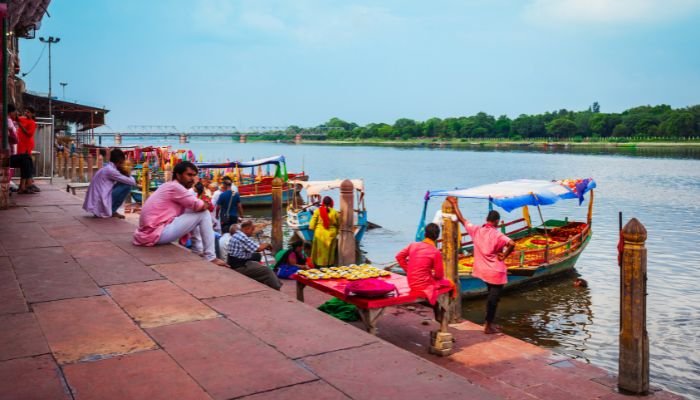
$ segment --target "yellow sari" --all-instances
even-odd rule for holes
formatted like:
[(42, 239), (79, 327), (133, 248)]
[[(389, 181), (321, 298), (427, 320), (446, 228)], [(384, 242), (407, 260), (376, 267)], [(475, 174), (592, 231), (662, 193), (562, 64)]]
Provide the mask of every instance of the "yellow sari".
[(338, 212), (332, 208), (328, 209), (329, 228), (327, 230), (324, 226), (320, 214), (320, 209), (315, 210), (309, 224), (309, 228), (314, 231), (314, 238), (312, 244), (311, 257), (313, 264), (317, 267), (331, 266), (335, 264), (337, 251), (337, 237), (339, 229), (340, 217)]

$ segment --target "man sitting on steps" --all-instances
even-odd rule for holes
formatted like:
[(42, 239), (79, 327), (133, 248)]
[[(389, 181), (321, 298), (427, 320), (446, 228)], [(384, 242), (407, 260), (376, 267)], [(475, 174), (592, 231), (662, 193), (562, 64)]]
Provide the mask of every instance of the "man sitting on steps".
[(211, 216), (208, 209), (211, 205), (199, 199), (189, 190), (193, 185), (198, 172), (197, 168), (193, 163), (185, 161), (177, 164), (173, 170), (173, 181), (167, 182), (162, 185), (146, 200), (141, 212), (138, 230), (134, 233), (133, 244), (139, 246), (151, 246), (173, 242), (188, 233), (192, 233), (192, 251), (202, 256), (207, 260), (217, 265), (227, 267), (226, 263), (216, 257), (215, 250), (215, 242)]
[(250, 239), (256, 229), (252, 221), (248, 220), (241, 223), (237, 230), (235, 224), (231, 228), (231, 238), (227, 245), (227, 261), (231, 268), (240, 273), (277, 290), (281, 288), (282, 284), (271, 268), (260, 263), (261, 257), (260, 252), (270, 248), (270, 243), (260, 244)]
[(103, 218), (114, 217), (122, 219), (126, 217), (117, 211), (129, 194), (132, 186), (136, 185), (135, 181), (123, 168), (125, 160), (125, 155), (121, 149), (113, 149), (110, 154), (110, 158), (109, 162), (95, 174), (88, 187), (83, 206), (84, 210), (93, 214), (97, 217)]

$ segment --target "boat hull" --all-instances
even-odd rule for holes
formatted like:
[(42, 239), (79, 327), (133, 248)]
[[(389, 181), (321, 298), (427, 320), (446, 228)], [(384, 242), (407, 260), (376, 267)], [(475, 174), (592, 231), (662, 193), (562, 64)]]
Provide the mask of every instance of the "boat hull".
[[(241, 203), (243, 206), (256, 207), (263, 207), (272, 205), (272, 193), (260, 193), (262, 194), (241, 195)], [(285, 204), (291, 201), (293, 195), (292, 191), (287, 190), (282, 192), (282, 202)]]
[[(576, 263), (579, 257), (590, 239), (590, 235), (579, 249), (566, 258), (547, 265), (543, 265), (536, 269), (532, 276), (508, 275), (508, 281), (503, 289), (507, 291), (513, 290), (525, 285), (552, 278), (565, 273), (573, 271)], [(460, 275), (460, 286), (462, 299), (467, 299), (481, 297), (487, 295), (487, 288), (485, 282), (478, 278), (475, 278), (470, 275)]]

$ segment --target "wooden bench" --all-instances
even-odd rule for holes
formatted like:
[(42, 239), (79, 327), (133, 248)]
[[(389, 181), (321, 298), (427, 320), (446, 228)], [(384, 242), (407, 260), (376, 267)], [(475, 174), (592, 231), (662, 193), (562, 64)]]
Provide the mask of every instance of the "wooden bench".
[[(345, 287), (350, 281), (343, 279), (319, 280), (311, 280), (297, 274), (292, 276), (297, 286), (297, 299), (304, 303), (304, 288), (309, 286), (351, 304), (357, 307), (362, 321), (367, 331), (371, 334), (376, 335), (376, 328), (377, 322), (383, 314), (386, 307), (419, 303), (425, 303), (426, 299), (411, 292), (406, 277), (392, 273), (390, 277), (383, 278), (397, 286), (398, 295), (389, 296), (380, 298), (368, 298), (345, 294)], [(448, 355), (451, 348), (451, 336), (447, 331), (448, 320), (446, 316), (450, 298), (450, 288), (444, 288), (439, 291), (438, 300), (433, 308), (435, 314), (435, 318), (440, 324), (440, 332), (433, 332), (431, 343), (431, 351), (439, 355)], [(450, 339), (450, 347), (440, 353), (440, 349), (434, 349), (437, 336), (442, 337), (437, 341)]]
[(88, 188), (90, 184), (88, 183), (78, 183), (72, 182), (67, 184), (66, 188), (66, 192), (70, 192), (74, 195), (76, 195), (76, 189), (86, 189)]

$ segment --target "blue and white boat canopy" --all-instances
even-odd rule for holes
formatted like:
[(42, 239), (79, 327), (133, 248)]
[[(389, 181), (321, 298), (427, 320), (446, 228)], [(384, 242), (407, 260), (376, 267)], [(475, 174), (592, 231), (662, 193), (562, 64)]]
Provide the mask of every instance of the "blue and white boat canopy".
[(596, 187), (596, 182), (591, 178), (573, 179), (549, 181), (543, 180), (522, 179), (489, 184), (465, 189), (443, 190), (428, 191), (425, 197), (426, 203), (431, 197), (442, 196), (452, 196), (460, 198), (487, 199), (492, 203), (508, 212), (527, 205), (536, 206), (553, 204), (564, 199), (579, 199), (579, 205), (583, 202), (585, 193)]
[(194, 163), (199, 168), (229, 168), (238, 167), (242, 168), (253, 167), (261, 165), (274, 164), (279, 166), (280, 164), (284, 165), (286, 162), (284, 155), (278, 155), (261, 159), (249, 161), (234, 161), (207, 163)]

